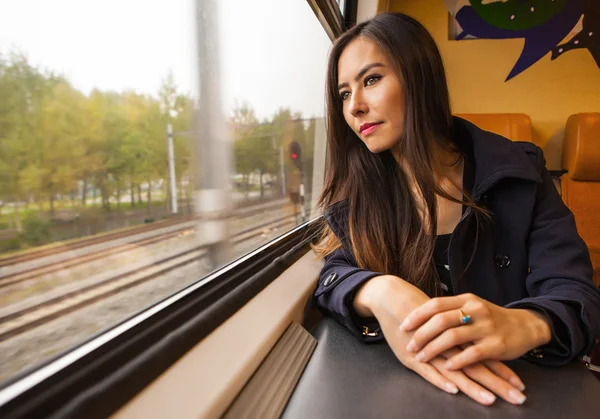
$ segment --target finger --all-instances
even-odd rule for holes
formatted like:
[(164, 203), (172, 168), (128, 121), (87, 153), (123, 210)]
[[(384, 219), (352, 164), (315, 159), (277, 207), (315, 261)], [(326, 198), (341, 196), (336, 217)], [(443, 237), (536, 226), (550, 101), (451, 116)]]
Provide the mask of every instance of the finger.
[[(456, 355), (460, 353), (461, 352), (458, 348), (458, 347), (454, 347), (452, 348), (447, 350), (442, 353), (441, 356), (447, 359), (451, 358), (451, 357)], [(461, 345), (460, 347), (464, 346), (465, 345)]]
[[(417, 361), (422, 362), (427, 362), (441, 354), (449, 349), (462, 344), (479, 340), (484, 336), (485, 331), (481, 331), (478, 327), (469, 325), (467, 326), (459, 327), (455, 327), (445, 331), (443, 333), (426, 344), (416, 356)], [(454, 359), (462, 355), (459, 353), (450, 359)], [(461, 352), (463, 352), (471, 348), (470, 347)], [(458, 368), (447, 368), (450, 369), (460, 369)]]
[(405, 331), (410, 331), (420, 326), (436, 314), (443, 312), (461, 308), (468, 301), (472, 298), (472, 294), (462, 294), (457, 296), (433, 298), (413, 310), (404, 320), (400, 326), (400, 330)]
[(525, 395), (520, 391), (514, 387), (506, 380), (496, 374), (483, 363), (477, 363), (465, 368), (462, 370), (466, 375), (503, 399), (511, 404), (520, 405), (524, 403), (526, 399)]
[(455, 370), (461, 369), (476, 362), (486, 360), (496, 359), (496, 352), (492, 346), (484, 343), (478, 343), (465, 349), (458, 354), (450, 358), (446, 363), (446, 369)]
[(496, 399), (495, 395), (480, 385), (475, 381), (468, 377), (461, 371), (450, 371), (445, 368), (443, 358), (439, 357), (434, 359), (429, 363), (432, 365), (446, 378), (452, 380), (461, 391), (474, 400), (484, 405), (490, 405), (494, 403)]
[(525, 385), (516, 373), (505, 364), (503, 362), (494, 360), (487, 360), (482, 362), (495, 374), (510, 383), (514, 387), (522, 391), (526, 390), (525, 389)]
[[(480, 364), (474, 364), (471, 366), (484, 365), (493, 373), (509, 384), (521, 391), (525, 390), (525, 386), (521, 380), (515, 372), (505, 364), (503, 362), (495, 360), (482, 361)], [(443, 353), (442, 356), (448, 359), (455, 355), (459, 354), (461, 351), (456, 347), (448, 350)], [(459, 346), (464, 349), (472, 345), (469, 343)], [(467, 367), (465, 370), (472, 367)]]
[[(427, 381), (442, 390), (448, 393), (453, 394), (457, 394), (459, 390), (457, 386), (451, 381), (445, 377), (435, 368), (431, 364), (426, 364), (416, 363), (413, 370)], [(443, 363), (443, 360), (439, 361)]]
[(430, 341), (448, 329), (459, 326), (461, 325), (460, 312), (456, 310), (446, 311), (435, 315), (424, 324), (417, 329), (413, 335), (412, 338), (407, 347), (407, 351), (415, 352), (419, 350)]

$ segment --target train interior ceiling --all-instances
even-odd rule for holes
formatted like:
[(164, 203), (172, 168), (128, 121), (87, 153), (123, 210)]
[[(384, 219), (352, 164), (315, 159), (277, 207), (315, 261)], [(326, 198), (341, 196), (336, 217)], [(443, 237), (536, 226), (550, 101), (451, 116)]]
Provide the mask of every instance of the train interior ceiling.
[[(350, 338), (315, 308), (312, 299), (323, 263), (312, 250), (325, 224), (317, 201), (325, 173), (326, 141), (324, 90), (327, 55), (332, 41), (346, 29), (383, 11), (401, 12), (417, 18), (432, 34), (443, 56), (454, 115), (515, 141), (528, 141), (540, 147), (560, 196), (574, 214), (578, 231), (590, 250), (596, 286), (600, 286), (600, 59), (585, 48), (560, 47), (586, 28), (581, 14), (556, 43), (548, 46), (543, 58), (532, 59), (522, 35), (500, 39), (466, 34), (456, 12), (470, 2), (459, 0), (299, 0), (215, 1), (188, 0), (179, 5), (148, 6), (150, 24), (139, 24), (140, 35), (154, 33), (164, 19), (170, 20), (164, 45), (158, 36), (147, 42), (117, 30), (115, 37), (88, 37), (86, 30), (74, 47), (101, 48), (104, 41), (125, 53), (137, 45), (146, 65), (161, 68), (147, 84), (139, 67), (122, 71), (123, 81), (81, 64), (86, 58), (60, 61), (66, 48), (40, 53), (43, 43), (27, 45), (25, 36), (14, 40), (23, 49), (16, 53), (0, 41), (0, 92), (13, 95), (9, 106), (0, 105), (0, 197), (0, 417), (154, 417), (201, 418), (334, 417), (359, 414), (340, 408), (332, 412), (314, 396), (336, 393), (341, 398), (379, 398), (363, 394), (374, 381), (354, 382), (355, 370), (370, 373), (351, 362), (365, 349), (347, 346)], [(100, 1), (93, 6), (69, 5), (67, 10), (83, 22), (88, 6), (117, 26), (139, 17), (145, 2), (131, 2), (122, 20)], [(573, 382), (584, 383), (578, 401), (599, 390), (598, 382), (570, 370)], [(33, 140), (25, 148), (18, 145), (24, 131)], [(169, 41), (189, 50), (179, 58)], [(364, 401), (365, 415), (370, 403), (387, 405), (387, 400)], [(59, 42), (66, 34), (49, 35), (48, 42)], [(567, 402), (561, 407), (547, 405), (568, 416)], [(511, 415), (509, 406), (500, 406), (497, 414)], [(465, 404), (460, 412), (483, 413)], [(33, 129), (17, 124), (27, 116)], [(115, 52), (110, 60), (132, 60)], [(398, 378), (387, 377), (387, 392)], [(15, 10), (15, 16), (26, 17), (30, 11)], [(524, 374), (537, 375), (525, 366)]]

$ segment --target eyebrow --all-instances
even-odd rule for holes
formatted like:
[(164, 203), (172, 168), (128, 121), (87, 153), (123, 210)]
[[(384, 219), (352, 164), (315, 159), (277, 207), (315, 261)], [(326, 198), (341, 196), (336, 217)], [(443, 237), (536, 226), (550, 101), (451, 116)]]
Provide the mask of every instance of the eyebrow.
[[(377, 62), (378, 63), (373, 63), (366, 66), (361, 69), (355, 78), (355, 81), (359, 81), (359, 79), (371, 69), (377, 67), (385, 67), (385, 65), (381, 63)], [(349, 83), (343, 83), (338, 85), (338, 90), (339, 90), (345, 87), (349, 87)]]

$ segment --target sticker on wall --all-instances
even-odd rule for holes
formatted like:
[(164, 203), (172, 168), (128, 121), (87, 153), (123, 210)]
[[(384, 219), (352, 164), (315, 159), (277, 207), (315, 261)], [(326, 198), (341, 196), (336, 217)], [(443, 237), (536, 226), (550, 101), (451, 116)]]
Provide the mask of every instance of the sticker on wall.
[(585, 48), (590, 52), (600, 69), (600, 0), (444, 0), (451, 16), (449, 27), (449, 38), (455, 40), (478, 39), (508, 39), (523, 38), (525, 42), (522, 52), (505, 81), (509, 80), (526, 70), (550, 52), (552, 61), (571, 50)]

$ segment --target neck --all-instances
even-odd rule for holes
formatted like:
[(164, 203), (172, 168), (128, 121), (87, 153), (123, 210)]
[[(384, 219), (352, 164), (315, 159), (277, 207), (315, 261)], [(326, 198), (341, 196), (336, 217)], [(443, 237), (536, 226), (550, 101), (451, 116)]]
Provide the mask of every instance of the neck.
[[(462, 180), (464, 165), (464, 158), (460, 152), (448, 149), (437, 148), (434, 152), (431, 164), (434, 174), (434, 178), (437, 185), (445, 191), (452, 194), (456, 191), (462, 193)], [(401, 151), (399, 147), (395, 147), (391, 151), (394, 158), (405, 173), (410, 179), (414, 179), (414, 175), (415, 171), (413, 165)]]

